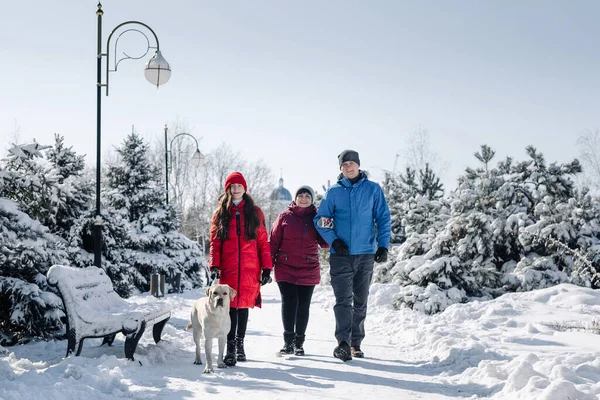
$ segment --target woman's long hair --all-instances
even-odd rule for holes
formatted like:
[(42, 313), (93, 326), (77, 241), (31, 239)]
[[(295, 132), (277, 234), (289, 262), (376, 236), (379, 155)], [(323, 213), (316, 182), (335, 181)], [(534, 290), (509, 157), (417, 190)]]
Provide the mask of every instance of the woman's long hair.
[[(233, 203), (233, 198), (230, 191), (228, 190), (219, 198), (219, 206), (217, 210), (216, 221), (216, 235), (221, 240), (225, 240), (228, 238), (229, 226), (231, 217), (230, 208)], [(253, 199), (246, 193), (243, 194), (244, 206), (244, 239), (247, 241), (255, 240), (257, 238), (258, 230), (260, 223), (259, 217)]]

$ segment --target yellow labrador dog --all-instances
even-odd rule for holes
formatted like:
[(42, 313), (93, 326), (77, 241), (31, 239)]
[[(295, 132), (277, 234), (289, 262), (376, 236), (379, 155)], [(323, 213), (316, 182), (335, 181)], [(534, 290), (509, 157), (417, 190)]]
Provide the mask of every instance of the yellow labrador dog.
[(230, 302), (236, 295), (236, 291), (227, 285), (217, 284), (206, 289), (206, 297), (201, 298), (196, 301), (191, 312), (191, 322), (186, 325), (186, 331), (193, 327), (193, 336), (196, 347), (196, 354), (194, 364), (201, 365), (201, 349), (200, 342), (203, 334), (205, 341), (204, 340), (206, 363), (204, 373), (214, 372), (212, 361), (212, 348), (213, 338), (218, 338), (218, 357), (217, 364), (218, 368), (226, 368), (223, 359), (224, 351), (228, 334), (230, 330), (231, 323), (229, 314)]

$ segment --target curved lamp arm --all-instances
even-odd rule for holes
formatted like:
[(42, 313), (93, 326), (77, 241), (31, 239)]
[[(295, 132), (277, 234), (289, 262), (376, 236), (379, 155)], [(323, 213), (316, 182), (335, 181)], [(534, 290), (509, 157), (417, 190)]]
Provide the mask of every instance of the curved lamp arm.
[(203, 164), (205, 156), (200, 152), (199, 147), (199, 145), (197, 139), (192, 135), (188, 133), (179, 133), (171, 139), (169, 146), (169, 149), (172, 149), (172, 145), (174, 140), (179, 137), (182, 136), (188, 136), (190, 137), (195, 141), (196, 145), (196, 150), (191, 160), (192, 165), (199, 166)]
[[(109, 80), (110, 72), (114, 72), (117, 71), (118, 63), (125, 59), (139, 59), (145, 56), (149, 52), (151, 48), (155, 48), (157, 53), (160, 51), (160, 47), (158, 38), (154, 31), (146, 24), (138, 21), (127, 21), (118, 25), (113, 29), (108, 37), (106, 46), (107, 52), (100, 56), (106, 56), (106, 84), (103, 86), (106, 86), (106, 96), (108, 96)], [(156, 47), (151, 47), (147, 36), (142, 32), (136, 29), (129, 29), (122, 32), (117, 38), (115, 42), (115, 54), (116, 52), (119, 38), (124, 34), (130, 31), (137, 32), (141, 34), (146, 38), (147, 42), (147, 48), (145, 53), (139, 57), (130, 57), (124, 53), (125, 57), (115, 62), (115, 66), (114, 70), (110, 70), (110, 42), (113, 35), (117, 30), (123, 26), (132, 25), (140, 25), (144, 27), (150, 31), (154, 37), (156, 42)]]
[(187, 136), (191, 137), (194, 141), (196, 145), (196, 150), (190, 162), (193, 166), (201, 166), (204, 161), (204, 155), (200, 151), (198, 142), (196, 138), (192, 135), (188, 133), (183, 132), (176, 135), (171, 139), (170, 144), (167, 140), (167, 135), (168, 129), (166, 124), (164, 129), (165, 149), (165, 192), (166, 204), (169, 205), (169, 160), (168, 155), (171, 151), (174, 140), (179, 137), (183, 136)]
[[(150, 59), (146, 65), (146, 78), (152, 83), (158, 86), (165, 83), (170, 79), (171, 71), (170, 66), (161, 54), (159, 40), (156, 34), (151, 27), (141, 21), (124, 21), (113, 29), (108, 37), (106, 45), (106, 53), (102, 53), (101, 32), (101, 23), (99, 23), (98, 42), (98, 58), (106, 57), (106, 83), (102, 84), (99, 78), (98, 86), (106, 86), (106, 97), (109, 93), (109, 82), (110, 72), (116, 72), (120, 62), (129, 59), (140, 59), (146, 55), (152, 49), (156, 50), (155, 55)], [(122, 35), (129, 32), (136, 32), (145, 37), (147, 44), (147, 48), (145, 52), (138, 57), (133, 57), (123, 52), (124, 57), (113, 61), (114, 65), (114, 69), (110, 69), (110, 57), (111, 39), (116, 32), (126, 25), (137, 25), (145, 28), (152, 34), (157, 46), (151, 46), (147, 35), (138, 29), (132, 28), (124, 30), (117, 36), (114, 46), (114, 52), (117, 53), (118, 41)], [(99, 3), (97, 14), (101, 20), (103, 12)]]
[(171, 139), (170, 143), (169, 148), (172, 148), (172, 145), (174, 141), (177, 137), (184, 136), (188, 136), (192, 138), (195, 142), (196, 144), (196, 148), (199, 149), (199, 144), (196, 138), (192, 135), (188, 133), (179, 133)]

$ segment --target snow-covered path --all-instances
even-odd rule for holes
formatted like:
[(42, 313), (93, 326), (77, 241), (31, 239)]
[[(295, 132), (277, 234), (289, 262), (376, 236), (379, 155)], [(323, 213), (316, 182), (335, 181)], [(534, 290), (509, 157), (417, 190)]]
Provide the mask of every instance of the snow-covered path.
[(367, 357), (343, 363), (332, 356), (334, 341), (333, 295), (330, 286), (318, 286), (315, 292), (305, 346), (306, 356), (276, 356), (282, 344), (279, 294), (275, 283), (263, 288), (264, 308), (251, 310), (246, 345), (248, 361), (226, 369), (216, 369), (214, 374), (203, 374), (203, 366), (194, 365), (194, 345), (191, 331), (184, 331), (193, 302), (204, 293), (199, 289), (157, 300), (146, 294), (132, 297), (135, 302), (164, 302), (172, 308), (173, 314), (163, 333), (163, 340), (155, 345), (149, 333), (142, 337), (133, 362), (124, 359), (123, 337), (119, 335), (112, 347), (100, 346), (101, 339), (86, 339), (81, 357), (64, 358), (66, 341), (33, 342), (0, 350), (0, 400), (19, 400), (198, 399), (215, 397), (237, 399), (360, 399), (365, 398), (438, 400), (442, 399), (547, 400), (594, 400), (600, 397), (600, 336), (596, 334), (600, 309), (600, 292), (567, 284), (531, 292), (506, 294), (495, 300), (454, 305), (441, 314), (429, 316), (408, 310), (396, 310), (391, 306), (393, 295), (399, 289), (393, 285), (372, 284), (366, 328), (368, 335), (362, 345)]
[[(251, 310), (246, 343), (247, 362), (238, 363), (236, 367), (216, 371), (215, 375), (202, 375), (202, 368), (193, 365), (193, 345), (190, 337), (188, 348), (180, 349), (180, 360), (171, 366), (157, 365), (152, 366), (159, 374), (166, 369), (173, 372), (165, 382), (170, 393), (180, 392), (181, 398), (205, 398), (205, 392), (239, 396), (243, 393), (244, 399), (264, 399), (267, 391), (269, 398), (285, 399), (308, 398), (338, 399), (371, 398), (376, 392), (378, 397), (412, 399), (446, 399), (474, 393), (475, 387), (454, 387), (442, 384), (433, 371), (414, 362), (408, 362), (398, 355), (398, 349), (388, 343), (388, 338), (369, 334), (363, 346), (368, 358), (342, 363), (331, 355), (336, 342), (333, 336), (335, 323), (332, 308), (318, 300), (332, 293), (323, 287), (313, 303), (305, 348), (307, 355), (278, 357), (276, 353), (283, 343), (280, 315), (280, 302), (276, 284), (263, 287), (263, 308)], [(187, 310), (182, 313), (177, 313), (171, 323), (179, 330), (187, 323)]]
[(282, 344), (279, 292), (275, 283), (263, 288), (263, 308), (251, 310), (246, 341), (248, 361), (226, 369), (215, 369), (215, 374), (203, 374), (203, 366), (193, 365), (194, 346), (190, 331), (185, 330), (192, 304), (203, 291), (197, 290), (178, 295), (168, 295), (163, 301), (172, 304), (173, 316), (165, 328), (162, 341), (155, 345), (148, 333), (142, 337), (133, 363), (123, 359), (123, 336), (118, 337), (112, 347), (100, 346), (100, 339), (85, 340), (82, 356), (64, 359), (66, 342), (39, 342), (6, 349), (14, 355), (7, 355), (8, 363), (0, 363), (0, 398), (8, 400), (93, 399), (134, 398), (177, 399), (203, 399), (216, 394), (219, 398), (270, 399), (347, 399), (381, 397), (387, 399), (443, 399), (467, 397), (477, 393), (480, 388), (469, 385), (463, 387), (444, 383), (433, 368), (406, 358), (408, 354), (400, 355), (399, 350), (387, 336), (367, 333), (363, 348), (368, 358), (342, 363), (331, 355), (336, 342), (333, 337), (334, 325), (332, 291), (327, 287), (318, 287), (315, 293), (305, 347), (307, 353), (304, 357), (294, 356), (278, 357), (277, 352)]

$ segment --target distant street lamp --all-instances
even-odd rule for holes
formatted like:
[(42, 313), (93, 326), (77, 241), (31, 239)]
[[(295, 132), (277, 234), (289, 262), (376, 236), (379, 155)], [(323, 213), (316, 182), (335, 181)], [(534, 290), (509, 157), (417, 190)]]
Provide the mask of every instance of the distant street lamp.
[(205, 156), (201, 153), (199, 149), (199, 145), (197, 139), (192, 135), (188, 133), (180, 133), (175, 136), (171, 139), (170, 144), (168, 142), (168, 129), (166, 125), (164, 129), (165, 151), (165, 188), (166, 204), (169, 205), (169, 158), (168, 156), (171, 151), (174, 140), (179, 137), (184, 136), (188, 136), (192, 138), (195, 142), (196, 146), (196, 150), (190, 160), (190, 164), (193, 166), (203, 166)]
[[(140, 59), (145, 56), (151, 49), (155, 49), (155, 55), (146, 63), (145, 70), (145, 76), (147, 80), (157, 87), (167, 82), (170, 78), (171, 74), (171, 70), (169, 65), (162, 55), (160, 51), (158, 38), (152, 29), (147, 25), (141, 22), (135, 21), (127, 21), (118, 25), (113, 29), (108, 37), (105, 54), (102, 50), (102, 20), (103, 12), (101, 3), (98, 3), (96, 14), (98, 18), (97, 45), (97, 139), (96, 166), (96, 206), (94, 228), (94, 263), (97, 267), (101, 267), (102, 236), (102, 230), (103, 222), (101, 214), (100, 202), (101, 180), (101, 87), (106, 87), (106, 94), (108, 97), (109, 81), (110, 72), (116, 72), (119, 63), (124, 60), (131, 59)], [(118, 60), (114, 60), (114, 69), (110, 69), (110, 42), (113, 35), (116, 31), (126, 25), (139, 25), (151, 32), (156, 42), (156, 46), (150, 46), (150, 42), (147, 35), (137, 29), (131, 28), (122, 31), (115, 40), (114, 49), (116, 53), (119, 38), (125, 33), (132, 31), (137, 32), (144, 36), (147, 42), (147, 48), (145, 53), (138, 57), (132, 57), (123, 52), (123, 57)], [(106, 56), (106, 83), (102, 84), (102, 58)]]

